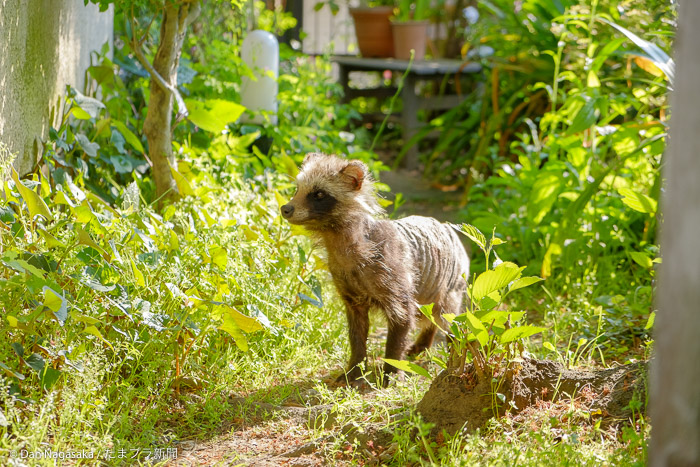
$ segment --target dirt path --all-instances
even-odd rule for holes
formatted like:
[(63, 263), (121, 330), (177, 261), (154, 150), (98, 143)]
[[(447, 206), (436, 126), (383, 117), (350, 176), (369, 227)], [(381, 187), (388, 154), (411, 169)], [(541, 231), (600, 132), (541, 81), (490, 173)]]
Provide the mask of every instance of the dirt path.
[(433, 187), (429, 182), (422, 178), (419, 172), (400, 169), (396, 171), (388, 171), (381, 174), (381, 181), (391, 187), (391, 194), (384, 194), (387, 198), (393, 200), (396, 193), (401, 193), (406, 202), (398, 211), (399, 216), (418, 215), (433, 217), (441, 221), (460, 222), (458, 214), (461, 191), (451, 191), (443, 190)]
[[(210, 439), (198, 441), (184, 441), (179, 444), (177, 460), (168, 465), (185, 466), (219, 465), (267, 467), (276, 466), (317, 466), (328, 465), (328, 458), (333, 448), (333, 465), (351, 465), (353, 456), (359, 449), (365, 461), (378, 463), (388, 461), (397, 447), (392, 442), (392, 433), (384, 428), (388, 423), (368, 423), (361, 426), (351, 423), (342, 426), (338, 423), (333, 404), (319, 404), (316, 390), (307, 389), (298, 396), (292, 396), (280, 405), (258, 402), (251, 398), (232, 397), (230, 401), (233, 411), (241, 413), (241, 417), (236, 417), (226, 429), (227, 433)], [(382, 393), (366, 389), (362, 397), (369, 403), (381, 397)]]

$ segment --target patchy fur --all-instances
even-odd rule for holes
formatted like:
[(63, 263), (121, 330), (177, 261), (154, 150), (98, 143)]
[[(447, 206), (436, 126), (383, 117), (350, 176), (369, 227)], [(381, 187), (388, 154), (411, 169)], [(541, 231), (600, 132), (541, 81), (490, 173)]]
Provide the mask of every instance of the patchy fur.
[[(469, 259), (454, 229), (431, 218), (412, 216), (394, 221), (378, 218), (383, 212), (376, 199), (373, 181), (365, 164), (361, 162), (312, 152), (306, 156), (297, 179), (297, 191), (292, 200), (281, 208), (282, 214), (290, 223), (304, 226), (320, 239), (328, 253), (328, 265), (338, 292), (346, 304), (351, 353), (347, 374), (338, 379), (354, 382), (361, 374), (359, 364), (365, 360), (370, 309), (380, 309), (385, 313), (388, 323), (386, 358), (402, 360), (407, 352), (415, 354), (429, 348), (438, 329), (422, 316), (418, 308), (419, 304), (435, 303), (433, 310), (437, 320), (443, 312), (458, 314), (462, 311), (469, 268)], [(409, 350), (408, 334), (419, 320), (423, 330)], [(397, 371), (394, 367), (385, 364), (385, 373)]]

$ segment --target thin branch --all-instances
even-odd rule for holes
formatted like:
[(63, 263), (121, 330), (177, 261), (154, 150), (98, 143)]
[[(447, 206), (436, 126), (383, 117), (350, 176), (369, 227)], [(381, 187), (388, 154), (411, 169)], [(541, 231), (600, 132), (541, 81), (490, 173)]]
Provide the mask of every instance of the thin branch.
[(132, 26), (132, 37), (131, 41), (132, 45), (132, 49), (141, 65), (148, 71), (152, 78), (162, 89), (171, 93), (175, 98), (178, 108), (178, 113), (176, 117), (176, 122), (188, 116), (188, 111), (184, 101), (178, 90), (173, 86), (165, 81), (163, 77), (153, 68), (152, 64), (148, 61), (144, 55), (140, 45), (135, 38), (134, 20), (133, 15), (130, 19)]

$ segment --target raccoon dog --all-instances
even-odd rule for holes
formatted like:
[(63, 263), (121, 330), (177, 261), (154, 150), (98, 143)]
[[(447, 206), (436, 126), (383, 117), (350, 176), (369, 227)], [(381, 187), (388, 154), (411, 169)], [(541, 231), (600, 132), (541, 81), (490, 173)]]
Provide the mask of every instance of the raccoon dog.
[[(359, 160), (347, 160), (331, 155), (310, 153), (305, 158), (297, 179), (297, 191), (289, 203), (281, 207), (281, 213), (290, 223), (304, 226), (321, 241), (328, 254), (328, 265), (338, 292), (346, 304), (351, 354), (346, 374), (337, 379), (354, 383), (361, 375), (359, 364), (365, 360), (369, 325), (369, 309), (380, 309), (385, 313), (388, 323), (386, 358), (401, 360), (408, 354), (417, 354), (431, 346), (437, 328), (419, 312), (418, 305), (434, 303), (433, 312), (438, 323), (443, 312), (459, 314), (462, 310), (469, 268), (469, 259), (454, 229), (431, 218), (414, 216), (398, 220), (387, 220), (379, 218), (383, 211), (376, 199), (373, 181), (366, 165)], [(409, 348), (409, 334), (418, 321), (422, 329), (415, 343)], [(384, 364), (385, 374), (397, 371), (392, 365)]]

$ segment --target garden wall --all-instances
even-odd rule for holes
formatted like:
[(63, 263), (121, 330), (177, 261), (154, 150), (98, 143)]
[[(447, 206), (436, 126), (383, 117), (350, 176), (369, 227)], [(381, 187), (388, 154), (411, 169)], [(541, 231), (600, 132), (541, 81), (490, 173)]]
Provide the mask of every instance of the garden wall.
[[(64, 94), (67, 83), (82, 91), (85, 79), (85, 71), (90, 64), (91, 51), (100, 50), (105, 42), (109, 42), (111, 50), (113, 31), (113, 8), (102, 14), (96, 5), (90, 4), (85, 6), (83, 0), (0, 0), (0, 142), (5, 143), (16, 157), (13, 166), (22, 174), (30, 170), (35, 163), (41, 140), (47, 137), (50, 126), (50, 110), (56, 103), (58, 97)], [(8, 166), (0, 160), (0, 169)]]

